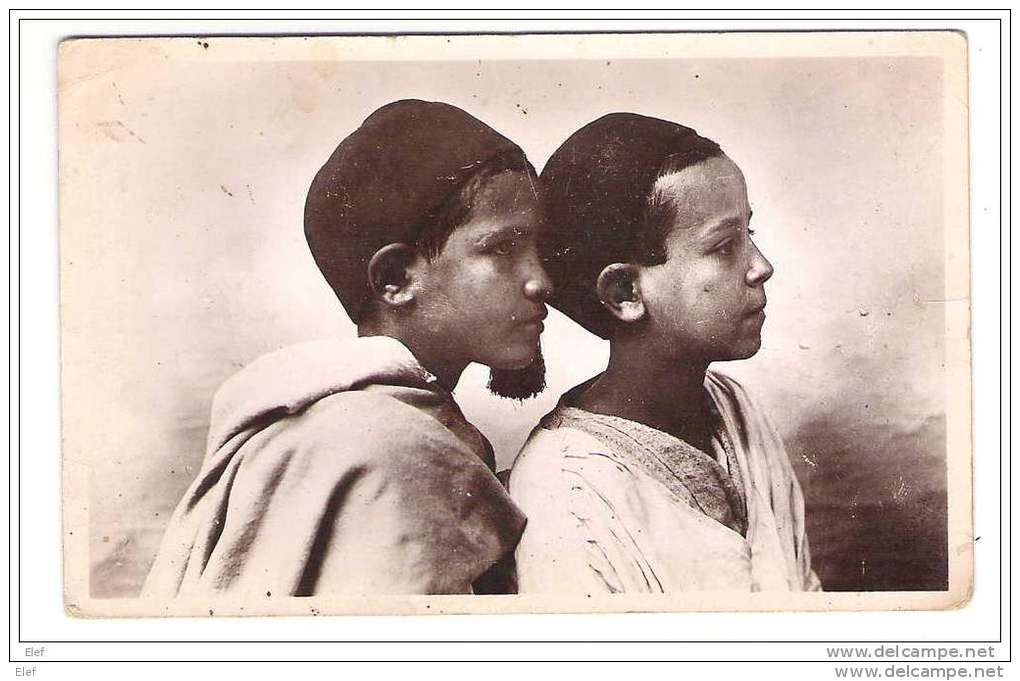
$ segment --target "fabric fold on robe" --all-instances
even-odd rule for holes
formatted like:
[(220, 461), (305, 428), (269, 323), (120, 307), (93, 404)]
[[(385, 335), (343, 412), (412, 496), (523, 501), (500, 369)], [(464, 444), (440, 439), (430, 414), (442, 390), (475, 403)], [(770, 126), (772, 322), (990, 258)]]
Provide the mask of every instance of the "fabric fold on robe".
[(473, 583), (514, 550), (525, 520), (493, 473), (494, 459), (490, 444), (465, 418), (451, 397), (400, 342), (388, 337), (370, 337), (347, 341), (318, 341), (292, 346), (258, 359), (225, 383), (214, 399), (206, 459), (174, 514), (142, 592), (143, 598), (227, 594), (258, 598), (331, 594), (414, 594), (471, 593)]
[(568, 405), (587, 383), (574, 390), (535, 429), (512, 467), (509, 483), (510, 494), (529, 519), (516, 553), (519, 593), (583, 593), (710, 591), (797, 591), (821, 589), (810, 565), (802, 494), (781, 439), (772, 424), (736, 381), (710, 370), (705, 385), (717, 424), (710, 454), (664, 432), (627, 419), (588, 412)]

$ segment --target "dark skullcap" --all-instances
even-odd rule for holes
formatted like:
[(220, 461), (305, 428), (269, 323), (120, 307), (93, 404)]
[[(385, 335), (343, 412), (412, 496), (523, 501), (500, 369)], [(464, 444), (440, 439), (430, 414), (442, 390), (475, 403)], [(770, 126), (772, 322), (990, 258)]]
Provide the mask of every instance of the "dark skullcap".
[(603, 338), (610, 338), (614, 327), (613, 318), (599, 301), (596, 289), (597, 278), (605, 266), (616, 262), (638, 263), (653, 236), (647, 232), (649, 198), (666, 160), (674, 171), (722, 153), (717, 143), (698, 135), (694, 130), (671, 122), (630, 113), (613, 113), (591, 122), (570, 136), (549, 159), (540, 176), (548, 228), (542, 234), (540, 244), (546, 269), (555, 286), (550, 303), (591, 332)]
[(445, 201), (481, 167), (498, 157), (510, 160), (508, 167), (514, 164), (529, 168), (524, 154), (518, 146), (463, 110), (445, 103), (405, 99), (387, 104), (370, 115), (357, 130), (343, 140), (313, 179), (305, 203), (304, 232), (317, 265), (355, 323), (371, 293), (367, 272), (368, 263), (377, 250), (391, 243), (413, 244)]

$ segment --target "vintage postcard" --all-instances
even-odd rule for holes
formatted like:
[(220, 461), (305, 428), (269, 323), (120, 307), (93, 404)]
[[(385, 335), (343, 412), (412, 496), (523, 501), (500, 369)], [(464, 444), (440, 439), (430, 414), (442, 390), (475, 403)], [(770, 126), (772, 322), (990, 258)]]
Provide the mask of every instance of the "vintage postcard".
[(297, 37), (75, 38), (59, 46), (59, 172), (65, 609), (81, 617), (774, 610), (947, 609), (966, 605), (973, 588), (973, 558), (966, 36), (953, 31)]

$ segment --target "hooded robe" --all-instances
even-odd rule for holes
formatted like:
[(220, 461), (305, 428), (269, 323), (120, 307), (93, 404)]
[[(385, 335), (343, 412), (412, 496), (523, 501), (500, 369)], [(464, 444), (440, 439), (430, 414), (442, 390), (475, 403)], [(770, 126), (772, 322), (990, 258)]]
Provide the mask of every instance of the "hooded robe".
[(348, 341), (318, 341), (290, 347), (261, 357), (226, 382), (214, 398), (206, 456), (200, 471), (174, 513), (141, 595), (148, 597), (196, 596), (216, 594), (265, 598), (267, 594), (299, 596), (331, 594), (465, 594), (498, 561), (512, 552), (525, 521), (493, 473), (494, 459), (489, 443), (465, 418), (451, 397), (400, 342), (388, 337), (369, 337)]

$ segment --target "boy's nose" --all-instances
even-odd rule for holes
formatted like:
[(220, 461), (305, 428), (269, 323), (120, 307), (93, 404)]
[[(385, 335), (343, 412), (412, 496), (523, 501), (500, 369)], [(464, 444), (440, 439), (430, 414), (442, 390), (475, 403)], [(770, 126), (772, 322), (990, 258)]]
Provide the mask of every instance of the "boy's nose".
[(524, 288), (525, 294), (529, 299), (544, 302), (551, 296), (553, 286), (551, 280), (542, 265), (537, 256), (531, 259), (530, 266)]
[(752, 245), (753, 251), (751, 263), (746, 276), (747, 283), (752, 286), (758, 286), (763, 284), (771, 278), (774, 272), (773, 266), (763, 255), (756, 245)]
[(526, 297), (533, 300), (544, 302), (551, 296), (552, 288), (547, 276), (543, 273), (542, 277), (536, 277), (530, 278), (525, 284), (524, 289)]

